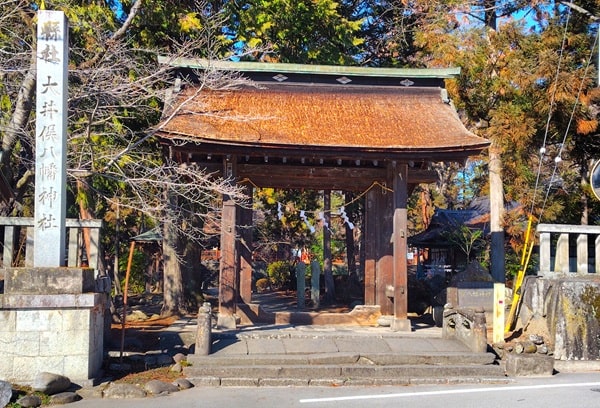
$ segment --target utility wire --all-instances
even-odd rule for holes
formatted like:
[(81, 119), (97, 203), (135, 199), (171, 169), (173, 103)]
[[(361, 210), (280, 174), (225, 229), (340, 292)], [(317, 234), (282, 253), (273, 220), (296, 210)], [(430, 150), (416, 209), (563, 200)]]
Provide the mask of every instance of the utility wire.
[(594, 51), (598, 42), (600, 34), (600, 28), (598, 28), (593, 45), (591, 49), (583, 75), (581, 79), (576, 99), (572, 109), (568, 124), (565, 130), (562, 142), (558, 153), (554, 161), (554, 166), (551, 179), (550, 179), (543, 204), (541, 210), (539, 219), (541, 220), (549, 195), (558, 167), (558, 166), (562, 160), (562, 153), (565, 147), (568, 135), (573, 122), (576, 110), (579, 105), (580, 99), (588, 72), (591, 66)]
[(568, 29), (571, 13), (569, 9), (565, 23), (557, 67), (555, 77), (553, 84), (553, 90), (551, 94), (551, 98), (549, 110), (545, 128), (543, 143), (539, 151), (538, 169), (536, 176), (536, 181), (529, 214), (533, 214), (540, 181), (542, 165), (546, 151), (546, 144), (550, 125), (554, 110), (555, 102), (555, 98), (558, 86), (559, 74), (560, 74), (563, 56), (567, 39)]

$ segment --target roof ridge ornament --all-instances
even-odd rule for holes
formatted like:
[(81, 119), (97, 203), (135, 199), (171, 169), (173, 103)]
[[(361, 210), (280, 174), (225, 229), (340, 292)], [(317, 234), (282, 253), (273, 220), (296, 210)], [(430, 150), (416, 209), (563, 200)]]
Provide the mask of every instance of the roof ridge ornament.
[(409, 80), (411, 79), (405, 78), (404, 80), (400, 81), (400, 84), (406, 87), (410, 87), (410, 86), (414, 85), (414, 81)]
[(288, 78), (288, 77), (280, 73), (276, 75), (272, 77), (272, 78), (278, 82), (283, 82), (287, 80)]
[(443, 88), (441, 90), (441, 98), (444, 104), (450, 104), (451, 102), (451, 101), (449, 97), (447, 89)]
[(336, 81), (344, 85), (348, 84), (349, 83), (353, 80), (345, 76), (341, 76), (343, 77), (336, 78)]

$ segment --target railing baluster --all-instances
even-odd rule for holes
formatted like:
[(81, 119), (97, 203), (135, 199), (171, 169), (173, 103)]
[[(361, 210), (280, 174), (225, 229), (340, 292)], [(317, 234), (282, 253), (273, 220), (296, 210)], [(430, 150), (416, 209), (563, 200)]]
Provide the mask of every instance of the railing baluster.
[(33, 258), (34, 250), (33, 252), (34, 238), (34, 229), (33, 225), (26, 227), (26, 237), (25, 260), (25, 267), (33, 267)]
[(78, 240), (79, 230), (76, 228), (68, 228), (68, 261), (67, 265), (70, 267), (78, 267), (78, 257), (79, 253), (78, 246)]
[[(596, 225), (539, 224), (537, 230), (539, 237), (539, 269), (538, 274), (544, 274), (548, 272), (566, 273), (571, 272), (581, 275), (586, 275), (593, 272), (600, 274), (600, 226)], [(569, 246), (569, 234), (577, 234), (576, 247), (576, 254), (571, 252)], [(594, 243), (595, 249), (591, 252), (589, 248), (590, 241), (592, 234), (594, 237)], [(552, 238), (558, 236), (555, 249), (551, 246)], [(554, 265), (554, 270), (552, 270), (551, 257), (553, 253), (555, 254)]]
[(97, 270), (98, 268), (99, 241), (100, 239), (100, 228), (95, 228), (90, 230), (90, 250), (91, 254), (88, 254), (88, 261), (89, 267), (93, 268)]
[[(24, 258), (24, 267), (33, 267), (34, 224), (34, 217), (0, 217), (0, 226), (4, 226), (5, 231), (4, 236), (4, 245), (2, 254), (3, 258), (1, 267), (5, 268), (13, 266), (14, 256), (14, 250), (17, 243), (16, 238), (18, 228), (25, 229), (26, 239)], [(67, 266), (77, 267), (81, 265), (81, 251), (79, 251), (79, 234), (82, 228), (89, 228), (91, 237), (91, 254), (88, 254), (88, 260), (90, 267), (97, 269), (98, 265), (98, 254), (100, 238), (100, 229), (102, 226), (102, 220), (89, 220), (67, 219), (65, 224), (69, 234), (69, 244), (66, 254)]]
[(594, 273), (600, 274), (600, 235), (597, 235), (596, 239), (595, 240), (595, 263), (594, 261), (595, 269)]
[(544, 274), (551, 272), (551, 233), (544, 232), (540, 233), (539, 254), (539, 273)]
[(14, 226), (5, 226), (4, 238), (3, 259), (3, 263), (2, 267), (7, 268), (12, 266), (14, 251), (14, 246), (15, 230)]
[(569, 233), (560, 233), (556, 246), (555, 262), (554, 271), (568, 273), (569, 271)]
[(588, 273), (588, 234), (580, 233), (577, 238), (577, 270), (576, 268), (577, 273), (583, 275)]

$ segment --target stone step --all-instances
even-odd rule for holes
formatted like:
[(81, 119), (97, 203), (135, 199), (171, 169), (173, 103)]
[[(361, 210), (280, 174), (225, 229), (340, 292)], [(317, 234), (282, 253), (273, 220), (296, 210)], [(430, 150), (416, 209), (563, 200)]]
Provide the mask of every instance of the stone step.
[(503, 383), (510, 382), (503, 367), (497, 364), (496, 354), (490, 353), (474, 353), (463, 343), (454, 339), (444, 339), (441, 332), (424, 332), (398, 333), (381, 327), (350, 327), (294, 326), (289, 328), (269, 327), (244, 331), (218, 332), (212, 334), (211, 354), (205, 356), (189, 354), (184, 372), (185, 376), (196, 385), (225, 386), (280, 386), (382, 385), (437, 384), (462, 383)]
[(217, 366), (213, 365), (199, 366), (189, 366), (184, 368), (184, 373), (189, 380), (195, 384), (226, 385), (327, 385), (333, 384), (344, 385), (365, 385), (443, 383), (487, 383), (510, 382), (499, 365), (447, 365), (443, 366), (435, 365), (369, 365), (345, 364), (328, 365), (291, 365)]
[(503, 370), (497, 365), (474, 366), (470, 365), (437, 366), (427, 365), (388, 365), (384, 366), (370, 365), (320, 365), (316, 366), (306, 365), (257, 365), (255, 366), (203, 366), (197, 367), (191, 366), (185, 368), (185, 373), (188, 378), (196, 376), (239, 377), (255, 376), (269, 378), (287, 377), (294, 378), (355, 378), (374, 377), (379, 378), (402, 377), (436, 377), (481, 375), (486, 376), (504, 375)]
[(346, 353), (339, 352), (335, 353), (295, 354), (269, 354), (247, 355), (199, 356), (192, 354), (188, 356), (187, 361), (193, 366), (248, 366), (271, 365), (321, 365), (342, 364), (371, 365), (383, 366), (390, 365), (432, 365), (436, 366), (445, 365), (493, 365), (496, 359), (495, 355), (491, 353), (447, 352), (407, 353)]

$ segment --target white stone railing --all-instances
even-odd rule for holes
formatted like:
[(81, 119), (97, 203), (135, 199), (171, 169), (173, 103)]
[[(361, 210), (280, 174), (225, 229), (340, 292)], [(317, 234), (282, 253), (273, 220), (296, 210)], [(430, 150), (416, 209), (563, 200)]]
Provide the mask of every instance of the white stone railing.
[[(0, 264), (0, 268), (5, 268), (13, 266), (33, 266), (34, 224), (34, 218), (30, 217), (0, 217), (0, 227), (4, 228), (2, 259)], [(83, 228), (90, 228), (90, 243), (91, 249), (89, 254), (87, 254), (87, 265), (97, 270), (98, 264), (98, 252), (100, 236), (100, 229), (102, 225), (102, 220), (90, 220), (66, 219), (66, 225), (68, 236), (67, 254), (65, 254), (67, 262), (66, 266), (73, 267), (81, 267), (83, 262), (81, 248)], [(20, 236), (24, 234), (25, 238), (24, 255), (17, 258), (24, 260), (20, 262), (16, 259), (19, 252)]]
[[(537, 230), (539, 237), (539, 262), (538, 275), (543, 275), (555, 273), (565, 274), (570, 273), (585, 275), (591, 273), (600, 273), (600, 226), (548, 224), (539, 224)], [(593, 249), (590, 251), (590, 243), (593, 243)]]

